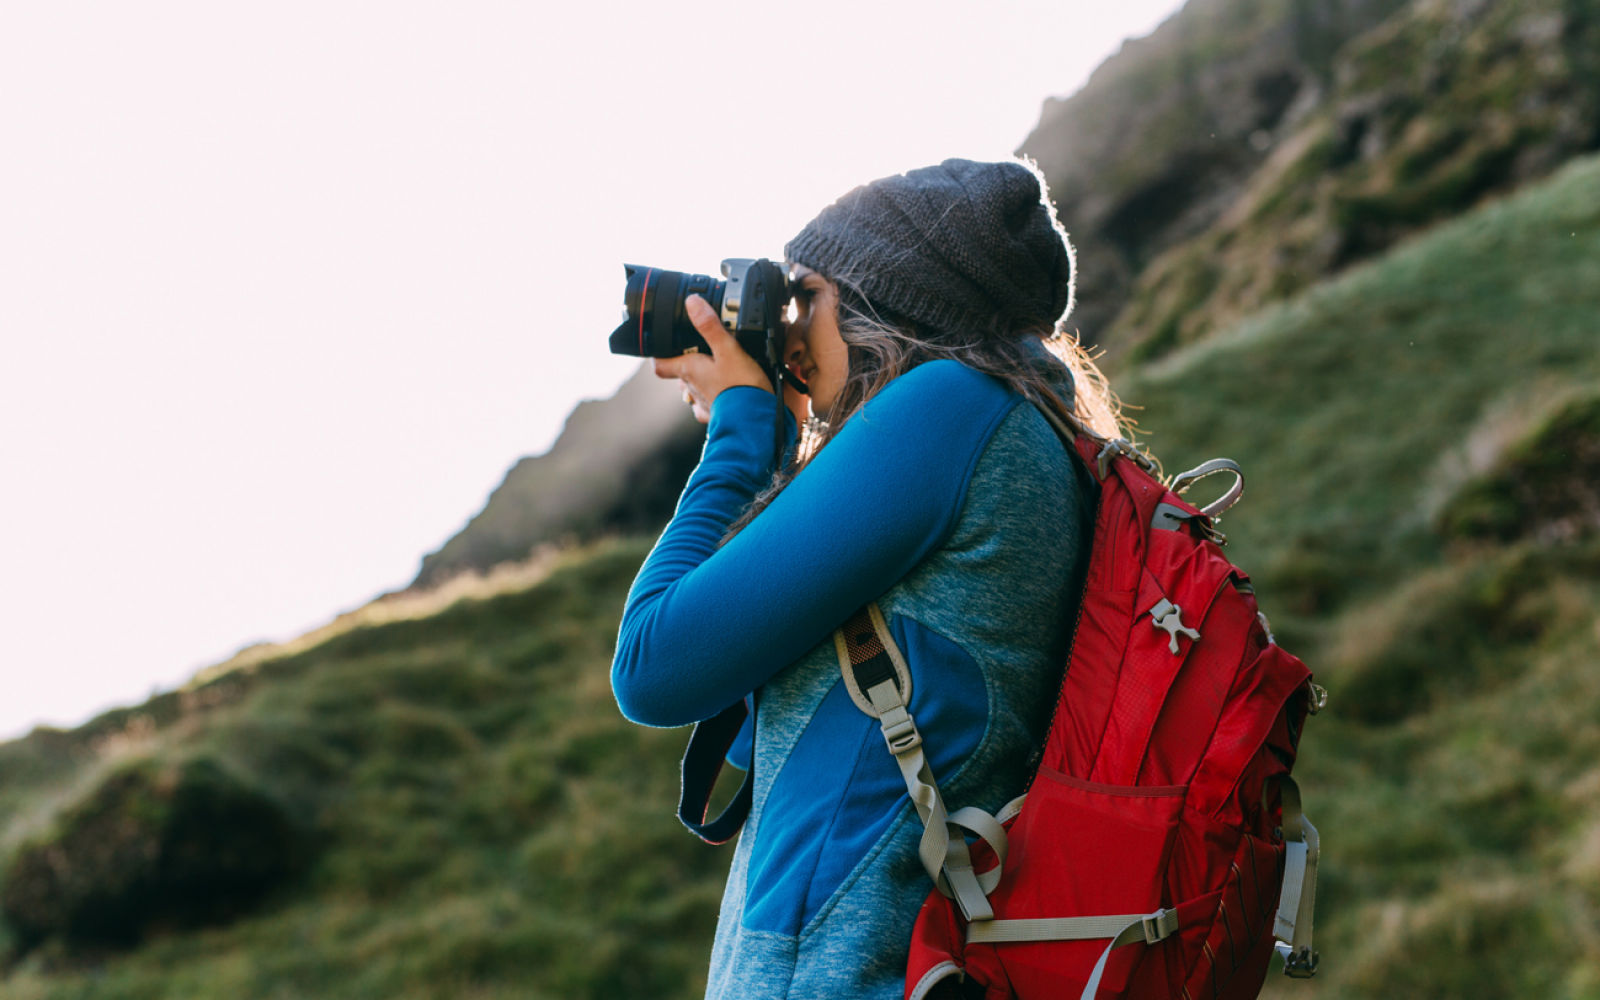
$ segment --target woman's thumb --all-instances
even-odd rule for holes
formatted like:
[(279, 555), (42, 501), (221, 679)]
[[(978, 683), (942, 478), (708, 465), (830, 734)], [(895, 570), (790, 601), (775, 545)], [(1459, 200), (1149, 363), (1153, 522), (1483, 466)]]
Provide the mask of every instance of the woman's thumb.
[(688, 317), (695, 328), (706, 341), (713, 355), (719, 355), (729, 348), (738, 348), (737, 342), (724, 328), (716, 311), (700, 295), (692, 295), (687, 298), (685, 306)]

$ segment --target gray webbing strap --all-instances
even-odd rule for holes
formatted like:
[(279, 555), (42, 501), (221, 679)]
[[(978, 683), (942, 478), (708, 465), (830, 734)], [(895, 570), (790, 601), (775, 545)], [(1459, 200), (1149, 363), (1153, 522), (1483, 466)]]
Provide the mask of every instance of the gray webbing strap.
[[(922, 747), (922, 739), (904, 700), (900, 683), (909, 684), (909, 673), (880, 610), (873, 604), (835, 633), (835, 643), (843, 677), (857, 704), (879, 721), (888, 748), (895, 759), (924, 829), (918, 847), (919, 859), (941, 893), (954, 898), (967, 920), (981, 922), (994, 919), (987, 897), (1000, 880), (1008, 848), (1007, 834), (992, 815), (970, 806), (948, 814)], [(966, 840), (959, 830), (966, 830), (989, 842), (997, 858), (997, 865), (988, 872), (975, 873)], [(888, 667), (877, 657), (886, 657), (894, 666)]]
[(975, 807), (964, 807), (949, 815), (947, 822), (970, 832), (991, 845), (997, 856), (997, 863), (994, 868), (976, 875), (977, 883), (985, 896), (993, 892), (1001, 878), (1005, 858), (1008, 852), (1008, 835), (993, 815)]
[(1315, 974), (1319, 958), (1312, 946), (1312, 937), (1317, 867), (1321, 842), (1317, 830), (1303, 814), (1299, 788), (1292, 778), (1285, 776), (1280, 779), (1282, 810), (1282, 829), (1286, 844), (1286, 861), (1279, 906), (1274, 922), (1273, 933), (1280, 943), (1275, 946), (1285, 962), (1285, 974), (1294, 978), (1309, 978)]
[(1027, 797), (1026, 792), (1004, 805), (994, 816), (995, 823), (1002, 825), (1006, 822), (1019, 815)]
[[(996, 920), (970, 926), (967, 933), (967, 943), (1033, 942), (1055, 940), (1083, 940), (1111, 938), (1120, 945), (1140, 939), (1152, 943), (1163, 939), (1177, 929), (1176, 910), (1159, 910), (1154, 914), (1136, 914), (1037, 919)], [(1136, 924), (1140, 931), (1134, 933)]]
[(1093, 1000), (1112, 951), (1119, 947), (1134, 943), (1156, 944), (1175, 933), (1180, 926), (1176, 910), (1161, 909), (1149, 914), (1040, 919), (996, 920), (967, 926), (967, 943), (1034, 942), (1056, 940), (1084, 940), (1110, 938), (1110, 942), (1101, 954), (1081, 995), (1081, 1000)]
[[(992, 818), (976, 809), (962, 809), (954, 816), (947, 813), (921, 744), (921, 738), (892, 680), (884, 680), (866, 692), (877, 714), (885, 739), (901, 771), (909, 795), (925, 827), (919, 843), (919, 859), (942, 893), (954, 898), (969, 921), (990, 921), (994, 916), (986, 898), (985, 881), (991, 890), (999, 877), (999, 867), (980, 876), (974, 872), (964, 836), (950, 834), (949, 825), (973, 829), (975, 812), (992, 822)], [(1003, 863), (1006, 846), (1004, 831), (993, 824), (1001, 839), (990, 843)]]

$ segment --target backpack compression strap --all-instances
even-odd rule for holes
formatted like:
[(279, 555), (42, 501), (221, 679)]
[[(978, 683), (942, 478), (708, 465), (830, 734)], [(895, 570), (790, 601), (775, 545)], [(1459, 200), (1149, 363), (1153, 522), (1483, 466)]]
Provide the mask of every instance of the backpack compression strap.
[[(856, 706), (879, 721), (888, 748), (895, 758), (924, 828), (919, 845), (919, 859), (941, 893), (955, 899), (968, 921), (992, 921), (993, 912), (986, 897), (999, 883), (1008, 847), (1007, 833), (994, 816), (970, 806), (948, 814), (923, 750), (921, 736), (908, 709), (911, 693), (911, 676), (903, 656), (895, 644), (881, 610), (874, 602), (861, 609), (833, 634), (843, 680)], [(974, 872), (963, 828), (989, 842), (999, 862), (983, 874)]]
[(1303, 814), (1299, 788), (1291, 777), (1284, 775), (1280, 780), (1282, 811), (1282, 829), (1286, 845), (1286, 861), (1278, 911), (1274, 923), (1273, 934), (1280, 941), (1275, 947), (1285, 961), (1285, 974), (1293, 978), (1310, 978), (1315, 974), (1319, 955), (1312, 949), (1312, 930), (1320, 840), (1317, 830)]
[(1124, 945), (1142, 943), (1153, 946), (1178, 931), (1180, 925), (1177, 910), (1159, 909), (1153, 913), (1107, 916), (1035, 919), (996, 920), (983, 924), (969, 924), (967, 943), (1037, 942), (1042, 941), (1111, 939), (1102, 952), (1081, 994), (1080, 1000), (1094, 1000), (1111, 953)]

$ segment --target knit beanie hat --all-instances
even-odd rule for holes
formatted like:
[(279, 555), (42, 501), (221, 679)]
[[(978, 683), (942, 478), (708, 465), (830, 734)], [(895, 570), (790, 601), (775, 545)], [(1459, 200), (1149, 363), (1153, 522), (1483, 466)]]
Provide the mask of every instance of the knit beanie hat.
[(784, 248), (787, 259), (855, 289), (874, 305), (941, 331), (990, 329), (998, 318), (1006, 330), (1049, 330), (1071, 310), (1074, 292), (1074, 253), (1048, 201), (1044, 181), (1035, 168), (1016, 161), (987, 163), (951, 158), (941, 164), (883, 178), (854, 189), (823, 210)]

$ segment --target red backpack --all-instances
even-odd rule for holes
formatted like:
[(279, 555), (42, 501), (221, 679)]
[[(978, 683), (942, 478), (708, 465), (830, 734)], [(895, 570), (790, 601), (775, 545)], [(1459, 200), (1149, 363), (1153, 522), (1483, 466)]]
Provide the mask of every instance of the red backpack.
[[(1247, 578), (1224, 557), (1211, 519), (1237, 499), (1243, 485), (1237, 464), (1217, 459), (1162, 485), (1151, 461), (1123, 440), (1108, 442), (1077, 433), (1046, 413), (1102, 483), (1092, 553), (1069, 661), (1040, 763), (1027, 792), (993, 816), (971, 807), (947, 815), (908, 712), (911, 676), (876, 605), (866, 607), (834, 635), (843, 675), (857, 705), (878, 719), (925, 825), (919, 854), (935, 883), (914, 927), (906, 985), (906, 1000), (937, 996), (1031, 1000), (1066, 997), (1246, 998), (1258, 995), (1277, 939), (1287, 974), (1301, 979), (1314, 974), (1317, 957), (1310, 944), (1318, 838), (1300, 811), (1299, 792), (1290, 775), (1303, 722), (1326, 700), (1303, 663), (1276, 645)], [(1176, 495), (1199, 478), (1220, 470), (1239, 476), (1228, 495), (1201, 511)]]

